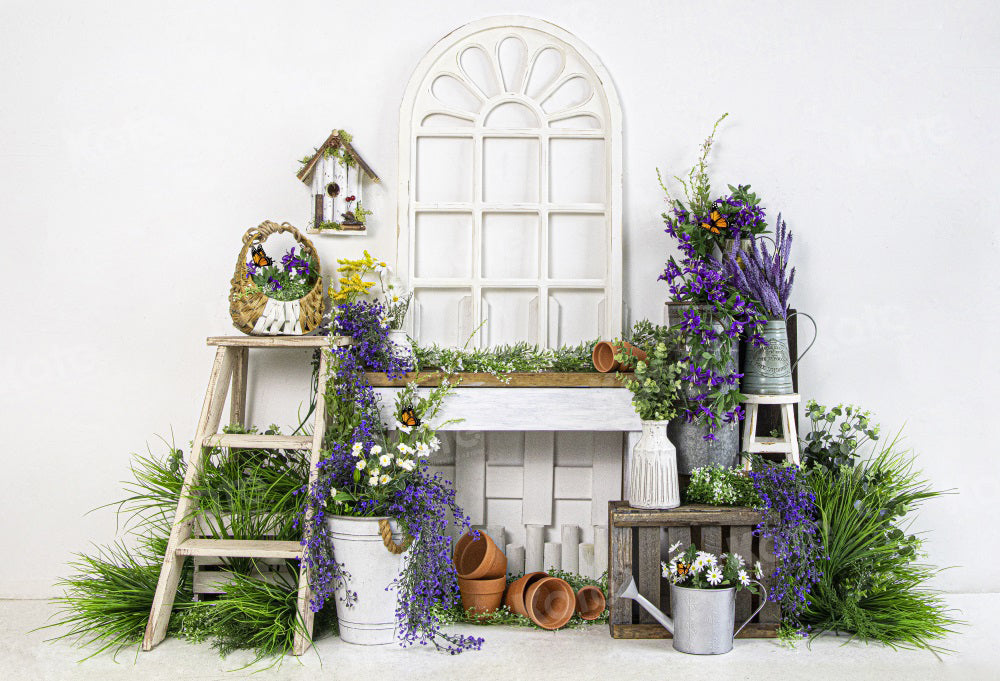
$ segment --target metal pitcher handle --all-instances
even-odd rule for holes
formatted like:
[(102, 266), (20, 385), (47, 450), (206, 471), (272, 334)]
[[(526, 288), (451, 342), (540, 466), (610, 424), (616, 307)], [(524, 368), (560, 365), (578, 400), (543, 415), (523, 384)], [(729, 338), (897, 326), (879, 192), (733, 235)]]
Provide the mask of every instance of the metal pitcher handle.
[(818, 327), (814, 319), (809, 314), (802, 312), (795, 312), (788, 316), (785, 323), (793, 317), (801, 315), (806, 317), (810, 320), (814, 327), (814, 337), (807, 347), (790, 366), (789, 371), (794, 370), (798, 363), (800, 361), (816, 342), (818, 335)]
[(733, 637), (734, 639), (743, 628), (761, 611), (768, 601), (768, 594), (766, 589), (763, 584), (755, 580), (752, 582), (757, 585), (761, 590), (762, 594), (761, 604), (738, 629), (734, 632)]

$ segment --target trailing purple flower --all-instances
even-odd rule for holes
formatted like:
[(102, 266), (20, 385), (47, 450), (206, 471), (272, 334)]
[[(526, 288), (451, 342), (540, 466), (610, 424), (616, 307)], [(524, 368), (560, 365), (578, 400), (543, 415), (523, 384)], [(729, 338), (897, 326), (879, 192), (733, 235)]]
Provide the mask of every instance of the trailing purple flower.
[(825, 555), (818, 529), (815, 497), (800, 467), (792, 465), (776, 465), (757, 458), (750, 474), (755, 489), (762, 501), (762, 520), (754, 532), (761, 537), (772, 540), (776, 562), (771, 589), (771, 599), (780, 604), (783, 619), (804, 633), (799, 617), (810, 603), (810, 591), (823, 575), (819, 566)]

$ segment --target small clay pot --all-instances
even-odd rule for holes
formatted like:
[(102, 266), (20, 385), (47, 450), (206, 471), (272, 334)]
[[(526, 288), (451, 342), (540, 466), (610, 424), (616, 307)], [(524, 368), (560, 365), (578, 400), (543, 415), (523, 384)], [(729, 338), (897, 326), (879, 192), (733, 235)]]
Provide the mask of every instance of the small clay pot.
[(478, 541), (474, 538), (474, 534), (470, 532), (460, 538), (456, 545), (454, 556), (454, 562), (458, 577), (469, 580), (505, 577), (508, 559), (485, 532), (480, 532)]
[[(641, 361), (647, 359), (647, 353), (635, 346), (627, 342), (613, 343), (606, 341), (599, 341), (595, 346), (592, 352), (592, 359), (595, 369), (599, 372), (606, 373), (617, 370), (628, 371), (634, 367), (636, 361)], [(623, 349), (633, 358), (633, 361), (622, 363), (615, 360), (615, 355)]]
[(464, 579), (459, 576), (458, 581), (463, 608), (467, 612), (477, 616), (495, 612), (500, 606), (506, 584), (506, 577), (486, 579)]
[(528, 615), (525, 605), (525, 591), (531, 584), (549, 575), (541, 571), (528, 573), (511, 583), (508, 588), (505, 598), (504, 603), (512, 612), (527, 617)]
[(553, 630), (561, 628), (569, 621), (575, 611), (576, 599), (572, 587), (563, 579), (552, 577), (547, 577), (529, 585), (525, 593), (525, 606), (529, 618), (536, 624), (544, 629)]
[(576, 593), (576, 612), (580, 614), (581, 618), (585, 620), (594, 620), (601, 616), (606, 608), (606, 598), (602, 590), (595, 586), (584, 586)]

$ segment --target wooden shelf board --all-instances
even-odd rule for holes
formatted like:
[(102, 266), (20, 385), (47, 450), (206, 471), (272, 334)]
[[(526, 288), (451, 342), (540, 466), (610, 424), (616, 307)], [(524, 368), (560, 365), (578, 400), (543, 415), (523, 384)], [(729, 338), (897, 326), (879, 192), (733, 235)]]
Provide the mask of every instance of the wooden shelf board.
[(176, 554), (182, 556), (242, 557), (255, 558), (279, 558), (290, 559), (299, 558), (302, 554), (302, 546), (296, 541), (252, 540), (187, 539), (176, 548)]
[(403, 387), (414, 380), (418, 385), (429, 387), (440, 385), (442, 379), (446, 377), (455, 382), (460, 380), (459, 388), (536, 388), (541, 387), (554, 388), (623, 388), (614, 373), (581, 372), (550, 372), (516, 373), (508, 374), (509, 382), (504, 382), (491, 374), (485, 373), (465, 372), (449, 375), (437, 371), (409, 372), (404, 378), (389, 380), (384, 373), (366, 373), (366, 377), (373, 387)]
[(313, 436), (287, 436), (256, 434), (218, 434), (207, 436), (204, 441), (204, 446), (233, 447), (251, 449), (275, 449), (304, 450), (311, 449), (313, 441)]
[[(611, 637), (618, 639), (672, 639), (672, 634), (659, 624), (611, 624)], [(752, 623), (746, 625), (736, 636), (736, 638), (777, 638), (778, 625), (774, 623)]]
[(345, 345), (350, 344), (351, 339), (346, 337), (316, 336), (263, 336), (236, 335), (232, 336), (216, 336), (208, 337), (206, 341), (207, 345), (216, 346), (258, 348), (284, 347), (291, 348), (303, 348), (326, 347), (330, 345)]
[(671, 509), (646, 509), (630, 507), (625, 501), (611, 502), (611, 524), (616, 527), (670, 527), (674, 526), (685, 527), (699, 525), (755, 525), (761, 521), (761, 514), (751, 508), (741, 507), (714, 506), (702, 504), (687, 504)]

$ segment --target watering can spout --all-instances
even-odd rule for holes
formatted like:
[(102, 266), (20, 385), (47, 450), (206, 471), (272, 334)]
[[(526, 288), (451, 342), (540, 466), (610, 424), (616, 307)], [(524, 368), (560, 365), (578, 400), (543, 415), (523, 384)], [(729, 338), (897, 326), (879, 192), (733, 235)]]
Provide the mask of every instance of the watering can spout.
[(668, 632), (673, 633), (673, 621), (647, 599), (641, 595), (638, 591), (634, 578), (632, 578), (626, 588), (619, 596), (619, 598), (628, 598), (636, 601), (663, 626), (667, 629)]

